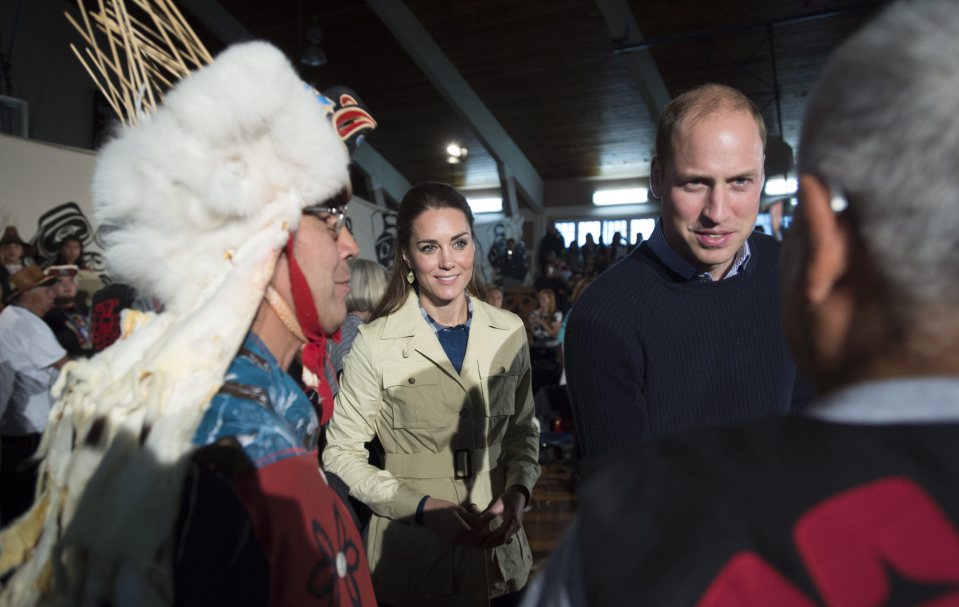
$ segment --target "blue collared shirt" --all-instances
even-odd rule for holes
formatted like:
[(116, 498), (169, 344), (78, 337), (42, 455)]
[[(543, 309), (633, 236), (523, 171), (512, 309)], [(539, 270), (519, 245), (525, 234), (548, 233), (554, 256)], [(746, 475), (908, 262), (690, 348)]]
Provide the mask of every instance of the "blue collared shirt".
[(473, 305), (470, 297), (466, 295), (468, 315), (464, 324), (448, 327), (439, 323), (432, 318), (420, 303), (419, 307), (420, 311), (427, 323), (434, 331), (448, 358), (457, 372), (461, 372), (467, 344), (473, 311)]
[(224, 437), (235, 437), (251, 461), (260, 468), (289, 457), (307, 454), (316, 449), (319, 435), (319, 421), (311, 403), (294, 379), (283, 370), (276, 359), (257, 335), (250, 331), (244, 342), (240, 352), (231, 364), (224, 379), (224, 386), (213, 398), (193, 438), (193, 444), (197, 446), (209, 445)]
[(443, 330), (447, 330), (456, 329), (460, 327), (466, 327), (467, 333), (471, 325), (471, 321), (474, 307), (470, 297), (466, 294), (468, 316), (464, 324), (449, 327), (445, 326), (432, 319), (420, 302), (419, 309), (421, 314), (431, 328), (437, 333)]
[[(647, 241), (650, 248), (657, 258), (671, 271), (688, 280), (699, 280), (707, 282), (715, 281), (708, 272), (700, 272), (685, 259), (673, 250), (666, 239), (662, 225), (662, 218), (657, 221), (654, 231)], [(732, 265), (723, 279), (731, 278), (741, 272), (745, 267), (751, 256), (748, 238), (734, 256)]]

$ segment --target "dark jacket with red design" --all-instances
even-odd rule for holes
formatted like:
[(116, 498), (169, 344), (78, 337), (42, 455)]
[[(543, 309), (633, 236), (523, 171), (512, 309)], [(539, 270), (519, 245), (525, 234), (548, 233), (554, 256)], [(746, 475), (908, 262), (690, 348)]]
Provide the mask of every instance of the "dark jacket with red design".
[(530, 604), (557, 605), (563, 592), (573, 605), (805, 606), (904, 605), (959, 603), (959, 380), (937, 379), (878, 383), (848, 390), (813, 409), (818, 418), (781, 418), (738, 427), (705, 431), (652, 442), (629, 457), (606, 464), (582, 489), (581, 508), (576, 527), (531, 593)]
[(361, 538), (347, 509), (320, 470), (316, 453), (319, 425), (314, 409), (298, 385), (280, 367), (261, 341), (251, 332), (229, 370), (223, 387), (213, 400), (196, 433), (194, 443), (200, 446), (192, 458), (177, 526), (175, 562), (175, 600), (178, 605), (368, 606), (376, 604)]

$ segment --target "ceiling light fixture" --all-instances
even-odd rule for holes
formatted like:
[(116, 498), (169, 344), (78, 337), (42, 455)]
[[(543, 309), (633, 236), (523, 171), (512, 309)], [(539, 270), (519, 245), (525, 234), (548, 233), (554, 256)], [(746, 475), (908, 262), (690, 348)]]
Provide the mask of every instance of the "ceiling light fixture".
[(471, 209), (474, 214), (487, 213), (502, 212), (503, 210), (502, 198), (496, 197), (472, 198), (467, 197), (467, 201)]
[(328, 60), (326, 54), (320, 46), (323, 36), (322, 30), (319, 25), (315, 24), (306, 30), (306, 37), (309, 43), (304, 50), (299, 63), (312, 67), (319, 67), (327, 64)]
[(616, 189), (603, 189), (594, 191), (592, 199), (593, 204), (597, 206), (607, 206), (627, 204), (637, 204), (646, 203), (648, 199), (648, 192), (647, 188), (618, 188)]
[(452, 142), (446, 147), (447, 158), (447, 162), (451, 164), (457, 164), (465, 160), (468, 154), (468, 149)]

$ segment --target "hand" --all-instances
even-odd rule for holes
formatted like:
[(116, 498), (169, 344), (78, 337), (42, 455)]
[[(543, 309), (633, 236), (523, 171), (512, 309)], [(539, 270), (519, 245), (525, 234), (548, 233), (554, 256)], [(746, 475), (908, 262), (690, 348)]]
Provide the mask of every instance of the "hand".
[(522, 519), (527, 500), (525, 493), (517, 485), (508, 489), (490, 504), (480, 516), (480, 520), (484, 525), (497, 516), (502, 516), (502, 524), (487, 534), (481, 545), (486, 550), (512, 541), (512, 536), (516, 534), (522, 526)]
[(424, 505), (423, 512), (423, 521), (424, 525), (441, 537), (455, 544), (466, 547), (479, 548), (487, 535), (482, 531), (485, 524), (478, 515), (457, 504), (442, 499), (428, 498)]

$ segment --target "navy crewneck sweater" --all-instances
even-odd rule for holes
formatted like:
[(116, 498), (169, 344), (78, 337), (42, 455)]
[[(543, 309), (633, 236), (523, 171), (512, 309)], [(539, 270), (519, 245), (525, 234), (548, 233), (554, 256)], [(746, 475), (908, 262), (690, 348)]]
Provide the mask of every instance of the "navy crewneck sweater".
[(674, 274), (659, 261), (645, 243), (594, 281), (574, 305), (567, 325), (565, 341), (566, 371), (581, 451), (586, 458), (622, 449), (657, 436), (673, 435), (700, 428), (740, 423), (799, 410), (811, 397), (808, 384), (798, 376), (782, 335), (778, 301), (778, 243), (772, 238), (755, 232), (749, 239), (753, 257), (739, 275), (719, 282), (688, 281)]

